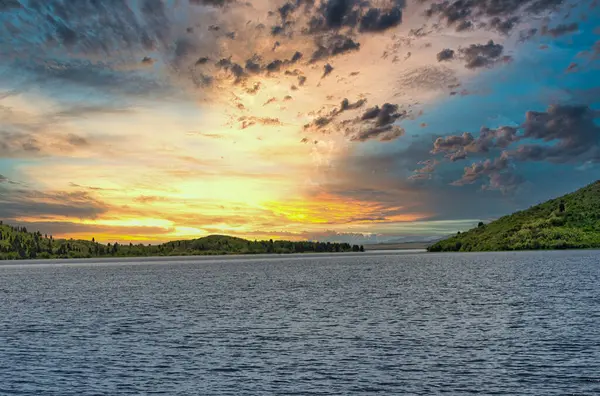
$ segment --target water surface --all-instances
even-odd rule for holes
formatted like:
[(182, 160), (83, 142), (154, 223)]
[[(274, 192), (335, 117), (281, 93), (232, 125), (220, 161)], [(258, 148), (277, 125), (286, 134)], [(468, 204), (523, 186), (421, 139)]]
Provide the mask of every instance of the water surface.
[(217, 258), (190, 258), (88, 262), (0, 263), (0, 395), (104, 395), (127, 394), (210, 395), (291, 395), (402, 394), (591, 395), (600, 393), (600, 251), (473, 254), (397, 254), (385, 253)]

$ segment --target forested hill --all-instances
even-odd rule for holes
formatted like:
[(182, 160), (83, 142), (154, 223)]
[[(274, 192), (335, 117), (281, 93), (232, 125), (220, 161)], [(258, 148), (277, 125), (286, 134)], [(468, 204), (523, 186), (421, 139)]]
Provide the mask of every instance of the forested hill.
[(428, 250), (432, 252), (449, 251), (489, 251), (555, 249), (600, 248), (600, 180), (575, 192), (499, 219), (486, 225), (482, 223), (476, 228), (433, 244)]
[(181, 256), (192, 255), (243, 254), (326, 252), (356, 252), (364, 250), (362, 246), (343, 243), (331, 243), (303, 241), (299, 242), (285, 241), (251, 241), (235, 237), (219, 235), (213, 235), (197, 239), (174, 241), (158, 245), (126, 244), (113, 243), (103, 244), (93, 241), (66, 239), (56, 239), (49, 235), (44, 235), (38, 232), (30, 232), (26, 228), (9, 226), (0, 222), (0, 259), (82, 258), (105, 257)]

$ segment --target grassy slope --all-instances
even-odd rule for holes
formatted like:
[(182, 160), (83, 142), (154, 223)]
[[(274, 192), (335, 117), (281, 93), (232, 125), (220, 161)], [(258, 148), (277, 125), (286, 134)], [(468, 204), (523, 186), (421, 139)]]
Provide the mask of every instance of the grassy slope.
[[(499, 219), (491, 223), (454, 236), (429, 246), (429, 251), (487, 251), (587, 248), (600, 248), (600, 180), (575, 192)], [(565, 211), (561, 212), (561, 202), (564, 206)]]
[(235, 237), (220, 235), (213, 235), (197, 239), (168, 242), (160, 245), (102, 244), (91, 241), (57, 239), (35, 232), (28, 232), (26, 229), (0, 224), (0, 259), (64, 258), (119, 257), (195, 255), (235, 254), (328, 252), (337, 252), (360, 251), (363, 247), (342, 243), (302, 242), (280, 241), (251, 241)]

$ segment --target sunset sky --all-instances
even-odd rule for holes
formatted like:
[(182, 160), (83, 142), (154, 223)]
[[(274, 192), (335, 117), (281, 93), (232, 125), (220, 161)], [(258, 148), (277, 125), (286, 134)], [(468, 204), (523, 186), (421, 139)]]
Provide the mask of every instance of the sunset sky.
[(362, 242), (408, 240), (449, 234), (576, 189), (600, 178), (600, 5), (597, 0), (371, 0), (287, 1), (185, 0), (0, 0), (0, 219), (59, 237), (149, 243), (221, 233), (254, 239), (306, 239)]

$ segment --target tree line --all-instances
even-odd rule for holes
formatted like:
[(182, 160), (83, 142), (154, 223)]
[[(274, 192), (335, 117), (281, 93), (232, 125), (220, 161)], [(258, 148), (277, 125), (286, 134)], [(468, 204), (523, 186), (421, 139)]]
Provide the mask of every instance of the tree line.
[(67, 258), (121, 257), (208, 255), (231, 254), (273, 254), (308, 253), (363, 252), (365, 247), (356, 244), (306, 241), (294, 241), (272, 240), (252, 241), (235, 237), (220, 235), (213, 235), (197, 239), (173, 241), (156, 245), (148, 244), (122, 244), (117, 242), (104, 244), (97, 242), (93, 237), (91, 241), (70, 239), (55, 239), (52, 235), (42, 234), (38, 231), (30, 232), (24, 227), (16, 227), (4, 224), (0, 220), (0, 259), (34, 259)]

